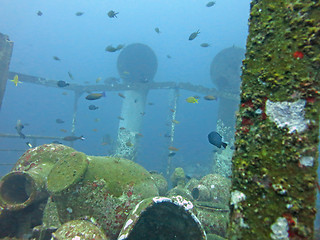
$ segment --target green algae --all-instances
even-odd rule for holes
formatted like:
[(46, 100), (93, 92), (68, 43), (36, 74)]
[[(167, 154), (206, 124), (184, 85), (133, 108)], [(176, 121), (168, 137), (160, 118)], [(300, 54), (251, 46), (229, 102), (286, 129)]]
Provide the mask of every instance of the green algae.
[[(276, 1), (267, 0), (263, 1), (253, 1), (251, 5), (250, 22), (246, 58), (243, 62), (241, 105), (237, 115), (236, 150), (233, 159), (233, 190), (238, 190), (245, 194), (246, 199), (234, 206), (232, 211), (229, 232), (229, 239), (270, 239), (271, 227), (278, 217), (285, 217), (289, 226), (288, 235), (301, 239), (312, 239), (315, 213), (316, 185), (315, 186), (318, 153), (319, 113), (319, 103), (320, 77), (319, 73), (320, 39), (320, 3), (313, 1)], [(265, 105), (267, 100), (274, 102), (292, 102), (302, 98), (306, 103), (304, 110), (309, 123), (305, 131), (289, 133), (287, 128), (280, 128), (266, 116)], [(314, 160), (313, 166), (304, 166), (299, 162), (303, 156), (311, 156)], [(256, 114), (257, 110), (263, 114)]]

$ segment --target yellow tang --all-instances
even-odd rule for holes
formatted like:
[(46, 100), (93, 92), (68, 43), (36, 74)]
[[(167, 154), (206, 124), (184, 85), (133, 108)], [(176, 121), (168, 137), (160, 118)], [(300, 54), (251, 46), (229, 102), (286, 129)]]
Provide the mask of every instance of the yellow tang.
[(189, 103), (198, 103), (198, 99), (196, 99), (196, 98), (192, 96), (193, 97), (189, 97), (185, 100)]

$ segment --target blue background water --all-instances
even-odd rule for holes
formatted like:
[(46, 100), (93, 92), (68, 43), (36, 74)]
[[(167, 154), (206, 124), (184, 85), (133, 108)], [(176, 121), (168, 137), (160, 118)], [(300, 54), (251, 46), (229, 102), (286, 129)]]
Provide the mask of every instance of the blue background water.
[[(14, 49), (10, 67), (11, 71), (58, 80), (62, 80), (84, 84), (95, 84), (95, 80), (99, 77), (119, 76), (116, 67), (116, 63), (119, 52), (111, 53), (105, 51), (106, 45), (129, 44), (138, 42), (146, 44), (152, 48), (158, 59), (158, 69), (154, 81), (160, 82), (165, 81), (188, 82), (214, 88), (210, 79), (209, 70), (211, 61), (218, 52), (231, 46), (245, 47), (248, 28), (249, 0), (217, 1), (215, 6), (209, 8), (205, 6), (208, 1), (152, 1), (148, 0), (104, 1), (37, 1), (1, 0), (0, 19), (0, 32), (7, 34), (14, 43)], [(23, 131), (24, 133), (50, 136), (63, 136), (70, 135), (73, 106), (73, 94), (63, 95), (64, 89), (46, 88), (24, 83), (15, 87), (12, 82), (8, 82), (3, 104), (0, 114), (0, 132), (15, 133), (14, 127), (17, 119), (29, 124)], [(206, 168), (210, 162), (210, 155), (213, 148), (207, 141), (207, 134), (215, 128), (218, 102), (200, 101), (199, 105), (185, 102), (185, 98), (194, 95), (190, 92), (181, 91), (177, 116), (179, 123), (176, 128), (176, 137), (174, 146), (180, 149), (174, 159), (175, 166)], [(86, 141), (76, 141), (73, 147), (90, 155), (107, 155), (110, 149), (109, 145), (101, 146), (103, 135), (107, 133), (115, 140), (117, 133), (122, 98), (118, 96), (118, 92), (108, 92), (106, 97), (93, 103), (100, 107), (97, 111), (88, 111), (88, 105), (93, 104), (84, 99), (84, 95), (79, 99), (76, 135), (85, 135)], [(166, 123), (168, 111), (169, 91), (158, 90), (149, 92), (148, 101), (155, 104), (151, 106), (147, 104), (138, 161), (149, 170), (165, 170), (167, 151), (164, 135), (167, 131)], [(5, 140), (0, 138), (2, 148), (27, 149), (24, 139)], [(15, 162), (19, 154), (1, 153), (5, 162)], [(119, 11), (118, 18), (111, 19), (106, 15), (109, 10)], [(189, 35), (200, 28), (200, 35), (193, 41), (188, 40)], [(65, 124), (55, 124), (56, 117), (65, 120)], [(199, 45), (206, 42), (212, 45), (204, 49)], [(71, 81), (68, 76), (69, 70), (76, 80)], [(58, 56), (62, 61), (54, 61), (52, 56)], [(154, 32), (155, 27), (160, 28), (161, 34)], [(84, 12), (83, 16), (76, 16), (75, 12)], [(69, 133), (63, 133), (59, 129), (66, 129)], [(37, 15), (38, 10), (43, 12), (42, 16)], [(168, 59), (168, 53), (172, 58)], [(97, 132), (91, 131), (97, 128)], [(100, 121), (96, 122), (97, 117)]]

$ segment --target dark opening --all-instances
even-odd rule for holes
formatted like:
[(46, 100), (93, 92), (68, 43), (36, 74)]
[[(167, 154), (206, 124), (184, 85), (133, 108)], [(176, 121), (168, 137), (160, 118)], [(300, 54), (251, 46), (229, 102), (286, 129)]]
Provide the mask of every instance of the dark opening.
[(26, 202), (29, 198), (32, 191), (31, 192), (32, 186), (32, 184), (30, 180), (26, 175), (18, 174), (11, 174), (13, 175), (8, 175), (3, 181), (0, 188), (0, 192), (1, 198), (5, 203), (10, 204), (20, 204)]

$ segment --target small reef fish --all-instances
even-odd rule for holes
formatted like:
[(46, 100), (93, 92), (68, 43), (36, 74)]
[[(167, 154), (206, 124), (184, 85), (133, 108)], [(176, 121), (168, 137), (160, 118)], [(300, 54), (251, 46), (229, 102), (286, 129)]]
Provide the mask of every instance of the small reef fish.
[(118, 50), (120, 50), (126, 45), (122, 44), (118, 44), (117, 49)]
[(60, 129), (60, 131), (66, 133), (68, 131), (65, 129)]
[(171, 56), (171, 55), (168, 54), (167, 57), (169, 59), (173, 58)]
[(191, 33), (188, 39), (190, 40), (194, 40), (199, 34), (200, 33), (198, 29), (196, 32)]
[(210, 46), (211, 45), (207, 43), (203, 43), (199, 45), (204, 48), (205, 48)]
[(70, 84), (62, 80), (58, 80), (60, 81), (57, 81), (57, 86), (61, 88), (69, 86)]
[(81, 139), (79, 140), (83, 140), (86, 139), (82, 136), (76, 137), (78, 136), (67, 136), (62, 139), (65, 141), (75, 141)]
[(126, 141), (126, 146), (129, 147), (135, 146), (133, 144), (133, 142), (132, 144), (129, 140), (127, 143)]
[(96, 122), (100, 122), (100, 118), (95, 118), (94, 121)]
[(172, 157), (176, 155), (176, 153), (174, 152), (172, 152), (168, 154), (168, 157)]
[(168, 149), (171, 151), (179, 151), (179, 149), (172, 146), (171, 145)]
[(60, 61), (62, 60), (58, 57), (57, 56), (53, 56), (53, 59), (56, 61)]
[(18, 75), (16, 75), (15, 74), (14, 79), (10, 80), (11, 81), (15, 84), (16, 87), (18, 84), (19, 83), (23, 83), (19, 81)]
[(170, 111), (174, 113), (176, 111), (174, 109), (170, 109)]
[(42, 16), (44, 14), (39, 10), (37, 13), (38, 16)]
[(27, 137), (22, 133), (22, 129), (24, 128), (24, 126), (21, 121), (22, 120), (17, 120), (17, 122), (15, 128), (17, 132), (21, 138), (25, 139)]
[(32, 148), (33, 147), (31, 143), (30, 142), (26, 142), (26, 145), (30, 148)]
[(161, 33), (159, 28), (157, 27), (154, 29), (156, 33), (160, 34)]
[(69, 78), (72, 80), (74, 80), (74, 78), (72, 74), (70, 73), (72, 72), (68, 72)]
[(107, 13), (107, 14), (109, 18), (117, 18), (117, 14), (119, 14), (119, 12), (116, 12), (112, 10)]
[(207, 3), (206, 6), (207, 7), (211, 7), (215, 5), (215, 1), (211, 1)]
[(59, 118), (57, 118), (56, 121), (56, 123), (61, 124), (65, 122), (65, 121)]
[(77, 16), (81, 16), (85, 13), (83, 12), (76, 12), (75, 15)]
[(107, 46), (105, 49), (105, 51), (110, 52), (116, 52), (117, 50), (117, 48), (116, 48), (111, 45)]
[(102, 98), (100, 97), (105, 97), (105, 92), (101, 92), (103, 93), (92, 93), (86, 96), (86, 99), (89, 100), (96, 100)]
[(87, 108), (90, 110), (96, 110), (100, 107), (98, 107), (94, 105), (91, 105)]
[(96, 83), (99, 83), (100, 82), (102, 78), (100, 77), (99, 76), (96, 80)]
[(181, 123), (180, 122), (176, 120), (172, 120), (173, 123), (177, 124)]
[(119, 96), (122, 98), (126, 98), (122, 93), (118, 93), (118, 97)]
[(127, 128), (123, 127), (118, 128), (121, 130), (125, 130)]
[(62, 143), (56, 140), (55, 140), (51, 143), (58, 144), (62, 144)]
[(148, 105), (153, 106), (154, 104), (155, 103), (149, 102), (148, 101)]
[(189, 97), (185, 100), (189, 103), (198, 103), (198, 99), (194, 98), (196, 97), (190, 96), (192, 97)]
[(225, 149), (227, 145), (227, 143), (222, 142), (222, 138), (220, 134), (215, 131), (213, 131), (209, 133), (208, 136), (209, 143), (210, 143), (215, 146), (219, 148), (221, 148), (222, 145)]
[(93, 132), (97, 132), (99, 130), (95, 128), (96, 129), (92, 129)]
[(120, 116), (118, 116), (119, 121), (120, 120), (124, 120), (124, 118)]
[(204, 96), (204, 99), (210, 101), (218, 99), (214, 96), (212, 95), (211, 95), (208, 95)]
[(65, 96), (69, 94), (66, 92), (61, 92), (63, 93), (61, 94)]

